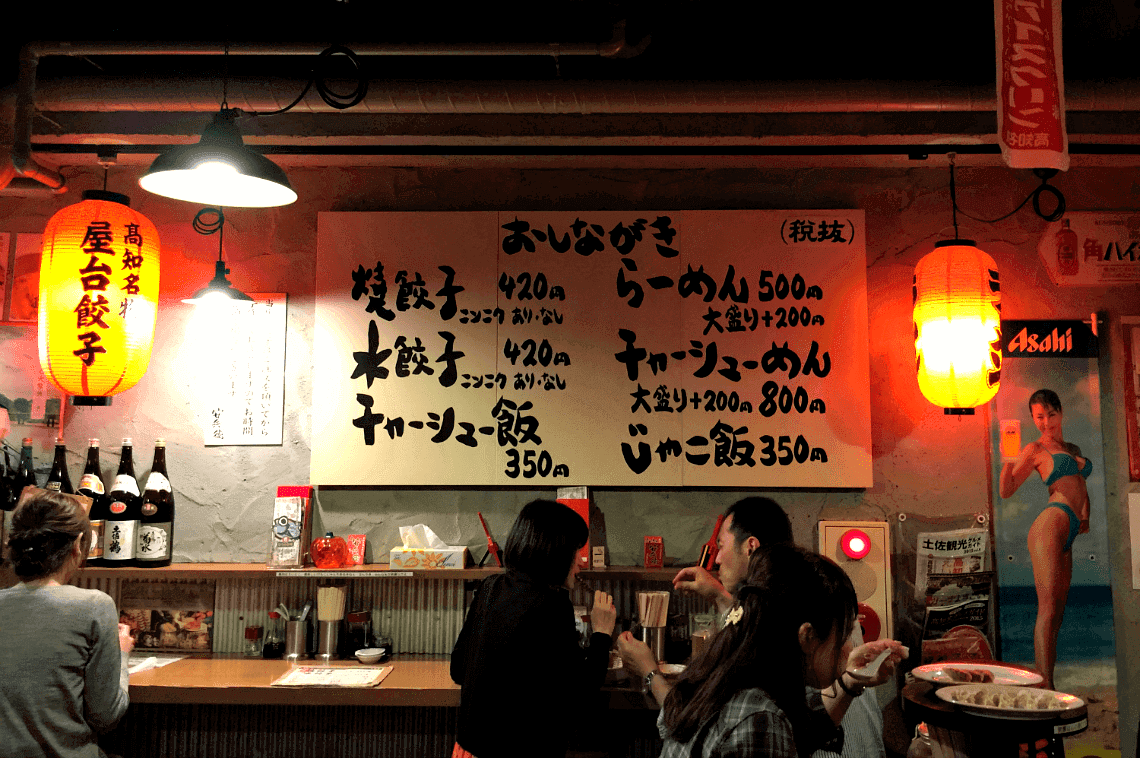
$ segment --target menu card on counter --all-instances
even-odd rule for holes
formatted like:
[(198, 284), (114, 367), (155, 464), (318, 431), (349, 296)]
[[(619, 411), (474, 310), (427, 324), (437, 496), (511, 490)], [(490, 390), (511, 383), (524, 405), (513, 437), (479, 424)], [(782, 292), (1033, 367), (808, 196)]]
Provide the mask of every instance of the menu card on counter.
[(392, 670), (392, 666), (378, 668), (303, 666), (297, 666), (271, 683), (272, 686), (319, 687), (371, 687), (379, 685)]

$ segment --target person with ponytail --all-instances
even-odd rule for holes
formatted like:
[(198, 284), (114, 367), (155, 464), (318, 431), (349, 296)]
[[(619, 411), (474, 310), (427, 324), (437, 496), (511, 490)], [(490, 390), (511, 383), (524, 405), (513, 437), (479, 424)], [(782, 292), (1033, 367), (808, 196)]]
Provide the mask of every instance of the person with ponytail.
[(843, 734), (819, 703), (811, 704), (805, 696), (806, 688), (829, 688), (842, 675), (851, 651), (850, 639), (856, 620), (856, 596), (850, 579), (834, 562), (818, 554), (781, 543), (751, 553), (746, 578), (737, 586), (734, 605), (727, 611), (724, 628), (715, 634), (702, 654), (693, 660), (667, 695), (657, 724), (665, 743), (661, 758), (807, 758), (819, 747), (841, 752)]
[(0, 755), (26, 757), (99, 758), (104, 755), (97, 742), (97, 735), (113, 728), (129, 707), (127, 657), (134, 644), (125, 625), (120, 625), (114, 601), (102, 591), (82, 589), (69, 584), (85, 560), (92, 536), (90, 522), (77, 499), (57, 492), (38, 491), (21, 501), (12, 514), (6, 554), (21, 582), (0, 592)]

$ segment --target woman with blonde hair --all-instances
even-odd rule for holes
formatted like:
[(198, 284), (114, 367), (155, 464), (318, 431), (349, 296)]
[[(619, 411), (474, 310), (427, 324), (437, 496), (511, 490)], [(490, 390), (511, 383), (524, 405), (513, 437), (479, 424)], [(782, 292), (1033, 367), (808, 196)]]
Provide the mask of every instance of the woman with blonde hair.
[(110, 597), (101, 591), (83, 589), (69, 585), (86, 558), (91, 539), (91, 525), (80, 503), (70, 496), (41, 490), (21, 501), (13, 512), (6, 552), (21, 583), (0, 591), (0, 755), (25, 757), (96, 758), (104, 755), (97, 742), (97, 735), (113, 728), (128, 708), (127, 655), (134, 644)]
[(1085, 481), (1092, 472), (1092, 461), (1084, 456), (1078, 446), (1063, 439), (1063, 413), (1060, 399), (1054, 391), (1042, 388), (1031, 396), (1028, 403), (1031, 416), (1041, 435), (1039, 439), (1026, 445), (1015, 460), (1004, 463), (1000, 477), (1000, 496), (1010, 498), (1035, 471), (1048, 488), (1048, 502), (1031, 526), (1027, 539), (1038, 600), (1038, 610), (1034, 633), (1035, 664), (1047, 688), (1053, 689), (1057, 642), (1072, 577), (1072, 546), (1077, 535), (1089, 531), (1090, 502)]

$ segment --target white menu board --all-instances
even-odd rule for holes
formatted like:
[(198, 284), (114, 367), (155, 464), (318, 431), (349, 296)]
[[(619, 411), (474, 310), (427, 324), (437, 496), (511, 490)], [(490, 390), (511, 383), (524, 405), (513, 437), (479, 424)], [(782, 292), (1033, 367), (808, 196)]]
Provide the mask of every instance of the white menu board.
[(283, 293), (251, 294), (253, 301), (237, 301), (198, 307), (226, 308), (225, 314), (212, 314), (215, 328), (211, 335), (211, 366), (215, 368), (204, 376), (203, 438), (205, 446), (258, 445), (282, 445), (282, 435), (287, 296)]
[(864, 216), (859, 210), (776, 211), (319, 213), (314, 347), (312, 482), (333, 485), (405, 485), (863, 487), (872, 485)]

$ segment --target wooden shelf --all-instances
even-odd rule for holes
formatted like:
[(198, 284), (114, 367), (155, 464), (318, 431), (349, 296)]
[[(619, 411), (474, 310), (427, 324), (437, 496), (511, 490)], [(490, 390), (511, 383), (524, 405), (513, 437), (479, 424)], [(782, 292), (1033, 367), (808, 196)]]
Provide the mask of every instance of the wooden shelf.
[[(90, 578), (145, 579), (227, 579), (266, 578), (394, 578), (481, 579), (503, 570), (500, 568), (478, 568), (423, 570), (390, 570), (387, 564), (368, 564), (337, 569), (322, 569), (307, 567), (301, 569), (271, 568), (258, 563), (176, 563), (166, 567), (154, 568), (125, 568), (87, 567), (82, 570), (82, 576)], [(601, 570), (583, 570), (580, 575), (585, 580), (633, 580), (671, 582), (679, 567), (648, 569), (636, 566), (612, 566)]]

